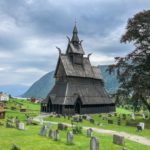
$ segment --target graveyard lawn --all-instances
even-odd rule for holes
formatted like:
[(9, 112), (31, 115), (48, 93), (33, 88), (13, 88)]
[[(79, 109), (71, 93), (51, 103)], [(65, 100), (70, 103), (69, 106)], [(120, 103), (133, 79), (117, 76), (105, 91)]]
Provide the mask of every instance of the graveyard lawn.
[[(17, 144), (21, 149), (22, 150), (31, 150), (29, 149), (36, 150), (38, 149), (41, 150), (53, 149), (58, 150), (89, 150), (90, 144), (90, 138), (86, 136), (86, 131), (83, 131), (83, 133), (78, 135), (74, 135), (74, 140), (73, 145), (68, 145), (66, 139), (67, 131), (60, 131), (60, 141), (55, 141), (47, 137), (43, 137), (39, 135), (39, 134), (41, 127), (42, 126), (33, 126), (29, 125), (31, 126), (26, 126), (26, 130), (24, 131), (18, 130), (14, 128), (7, 128), (0, 126), (0, 149), (3, 150), (7, 150), (11, 149), (13, 143)], [(94, 133), (94, 136), (98, 137), (100, 142), (100, 149), (103, 150), (119, 150), (123, 147), (112, 143), (112, 136), (110, 136), (102, 134), (98, 134)], [(149, 150), (149, 147), (138, 143), (126, 140), (125, 142), (125, 146), (129, 149), (136, 150), (141, 150), (139, 149), (145, 150)], [(57, 128), (53, 124), (52, 128), (55, 129)]]
[[(114, 117), (114, 114), (112, 117), (108, 117), (108, 114), (102, 114), (103, 117), (107, 117), (108, 119), (113, 120), (113, 124), (108, 124), (108, 121), (106, 120), (102, 120), (102, 117), (99, 117), (99, 114), (91, 115), (93, 118), (95, 122), (93, 124), (86, 120), (82, 120), (84, 121), (81, 123), (77, 123), (81, 125), (81, 126), (94, 127), (96, 128), (107, 129), (122, 132), (128, 132), (126, 133), (142, 136), (150, 139), (150, 119), (144, 119), (140, 116), (136, 116), (134, 121), (128, 114), (127, 112), (127, 119), (125, 120), (122, 119), (122, 122), (120, 126), (118, 125), (117, 124), (117, 117)], [(67, 123), (71, 124), (71, 117), (68, 121), (68, 117), (64, 118), (62, 115), (60, 118), (54, 117), (50, 116), (52, 117), (48, 117), (44, 119), (48, 121), (58, 122)], [(145, 124), (145, 128), (143, 131), (139, 131), (138, 133), (136, 126), (139, 122), (144, 122)], [(127, 120), (130, 125), (130, 126), (128, 125), (127, 127), (126, 122)], [(99, 123), (101, 123), (104, 125), (102, 126), (98, 126)], [(75, 124), (77, 124), (76, 122)]]
[[(9, 101), (6, 106), (7, 106), (6, 113), (6, 119), (0, 120), (0, 122), (4, 123), (4, 126), (0, 126), (0, 150), (7, 150), (11, 149), (13, 143), (17, 144), (21, 149), (22, 150), (27, 150), (31, 149), (33, 150), (37, 150), (37, 148), (40, 150), (45, 150), (55, 148), (55, 150), (80, 150), (78, 149), (85, 150), (89, 150), (90, 146), (90, 138), (86, 136), (86, 132), (87, 131), (83, 130), (83, 134), (79, 135), (75, 135), (74, 140), (74, 144), (72, 145), (67, 145), (66, 137), (67, 135), (67, 131), (60, 131), (60, 141), (55, 141), (46, 137), (42, 137), (39, 135), (41, 127), (40, 125), (33, 126), (33, 125), (26, 126), (26, 114), (30, 114), (31, 117), (38, 116), (40, 112), (40, 104), (34, 104), (29, 101), (21, 100), (13, 100), (15, 99)], [(135, 123), (141, 122), (145, 122), (146, 124), (146, 128), (145, 130), (141, 132), (137, 132), (135, 127), (127, 126), (125, 126), (125, 121), (122, 122), (124, 123), (120, 126), (116, 125), (116, 119), (114, 116), (110, 118), (108, 116), (108, 114), (102, 114), (103, 116), (107, 116), (108, 118), (113, 120), (115, 124), (108, 124), (107, 121), (101, 119), (97, 113), (96, 115), (92, 115), (93, 119), (94, 119), (95, 123), (93, 124), (86, 120), (83, 121), (83, 123), (79, 123), (80, 125), (85, 126), (89, 126), (99, 128), (114, 130), (118, 131), (122, 131), (133, 134), (143, 136), (150, 138), (150, 120), (143, 120), (140, 116), (136, 116), (136, 120), (130, 122), (137, 122)], [(106, 150), (118, 150), (122, 149), (122, 147), (118, 145), (112, 143), (113, 139), (110, 135), (95, 133), (94, 131), (94, 136), (99, 137), (100, 141), (100, 146), (101, 150), (105, 149)], [(13, 128), (7, 128), (5, 127), (6, 121), (7, 118), (12, 116), (14, 117), (18, 116), (19, 120), (23, 121), (25, 124), (25, 131), (23, 131)], [(127, 140), (124, 141), (126, 141), (125, 146), (129, 149), (136, 150), (140, 149), (144, 150), (148, 150), (150, 148), (149, 147), (138, 143)], [(66, 118), (65, 119), (62, 115), (60, 118), (52, 117), (48, 117), (44, 119), (56, 122), (63, 122), (71, 124), (71, 117), (69, 121), (67, 117)], [(127, 110), (119, 109), (118, 112), (127, 114), (131, 113), (131, 112)], [(24, 112), (20, 112), (20, 106), (24, 107), (28, 111)], [(98, 123), (102, 123), (105, 125), (101, 127), (96, 124)], [(11, 107), (16, 107), (16, 110), (12, 110)], [(52, 125), (52, 127), (56, 129), (56, 125)], [(127, 119), (129, 119), (130, 116), (127, 116)]]

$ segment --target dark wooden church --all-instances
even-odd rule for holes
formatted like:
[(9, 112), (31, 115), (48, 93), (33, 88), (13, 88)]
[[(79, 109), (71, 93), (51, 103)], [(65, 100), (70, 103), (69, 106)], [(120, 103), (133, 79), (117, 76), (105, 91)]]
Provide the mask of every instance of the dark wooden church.
[(90, 53), (89, 55), (85, 57), (85, 53), (82, 47), (82, 41), (80, 41), (78, 37), (78, 33), (76, 25), (74, 26), (73, 33), (71, 41), (68, 37), (68, 44), (67, 49), (65, 54), (61, 53), (61, 51), (58, 47), (59, 53), (59, 57), (57, 65), (54, 76), (56, 80), (53, 88), (48, 94), (46, 98), (42, 101), (41, 106), (41, 112), (55, 112), (59, 114), (90, 114), (95, 113), (110, 112), (115, 111), (115, 105), (107, 94), (104, 88), (104, 84), (100, 71), (99, 67), (92, 66), (89, 59)]

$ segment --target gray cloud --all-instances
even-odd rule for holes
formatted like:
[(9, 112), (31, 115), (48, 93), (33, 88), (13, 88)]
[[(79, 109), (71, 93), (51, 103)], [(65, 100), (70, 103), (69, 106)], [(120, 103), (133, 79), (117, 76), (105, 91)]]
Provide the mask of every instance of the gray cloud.
[[(133, 16), (137, 12), (150, 8), (150, 3), (146, 0), (122, 0), (124, 1), (116, 0), (107, 1), (103, 0), (85, 0), (81, 1), (77, 0), (70, 1), (70, 0), (57, 1), (49, 0), (1, 0), (0, 3), (0, 56), (0, 72), (1, 76), (0, 81), (1, 84), (9, 83), (18, 84), (26, 83), (27, 79), (29, 84), (35, 81), (34, 74), (38, 78), (43, 74), (50, 70), (54, 70), (57, 62), (58, 53), (55, 47), (57, 45), (65, 51), (67, 45), (67, 41), (65, 37), (67, 35), (71, 36), (72, 29), (74, 25), (75, 17), (77, 20), (77, 24), (79, 31), (79, 35), (84, 41), (83, 45), (87, 53), (92, 52), (96, 55), (100, 56), (101, 55), (105, 58), (125, 55), (132, 49), (132, 45), (126, 45), (120, 44), (120, 36), (124, 33), (128, 18)], [(105, 63), (112, 63), (112, 58), (110, 61)], [(101, 63), (101, 60), (97, 60), (97, 63)], [(14, 75), (17, 70), (17, 76)], [(10, 75), (12, 79), (8, 79)], [(33, 72), (30, 72), (32, 68)]]

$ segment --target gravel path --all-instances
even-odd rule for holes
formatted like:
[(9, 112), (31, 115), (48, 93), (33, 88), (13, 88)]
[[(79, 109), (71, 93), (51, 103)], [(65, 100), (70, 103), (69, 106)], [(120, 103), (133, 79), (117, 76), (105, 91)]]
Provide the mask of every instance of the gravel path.
[[(126, 137), (124, 138), (141, 144), (143, 144), (149, 146), (150, 146), (150, 139), (144, 137), (131, 134), (124, 132), (115, 131), (111, 130), (103, 129), (92, 127), (83, 126), (83, 130), (84, 129), (92, 128), (93, 130), (94, 131), (98, 133), (102, 133), (111, 135), (116, 134)], [(42, 119), (50, 115), (47, 114), (42, 114), (38, 116), (33, 119), (34, 120), (40, 122), (40, 119)], [(62, 123), (67, 125), (69, 126), (71, 126), (73, 125), (66, 123)], [(57, 124), (59, 122), (50, 122), (53, 124)], [(47, 122), (49, 121), (45, 121), (43, 122)]]

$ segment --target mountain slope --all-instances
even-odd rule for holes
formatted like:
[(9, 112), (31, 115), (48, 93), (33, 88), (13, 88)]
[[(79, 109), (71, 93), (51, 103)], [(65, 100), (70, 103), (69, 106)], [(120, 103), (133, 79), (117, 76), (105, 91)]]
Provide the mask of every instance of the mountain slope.
[(46, 74), (37, 81), (34, 83), (33, 84), (22, 96), (23, 97), (34, 97), (41, 98), (45, 98), (47, 94), (53, 86), (55, 82), (54, 77), (53, 79), (54, 74), (53, 70), (52, 72), (50, 72)]
[[(52, 88), (54, 86), (55, 80), (53, 77), (54, 76), (54, 72), (49, 72), (33, 84), (22, 96), (25, 97), (30, 97), (45, 98), (48, 93)], [(108, 74), (110, 73), (106, 72), (107, 66), (105, 65), (99, 66), (100, 69), (104, 80), (105, 85), (105, 89), (110, 93), (112, 93), (116, 91), (118, 87), (118, 82), (116, 78), (116, 71), (114, 74), (110, 75)]]

